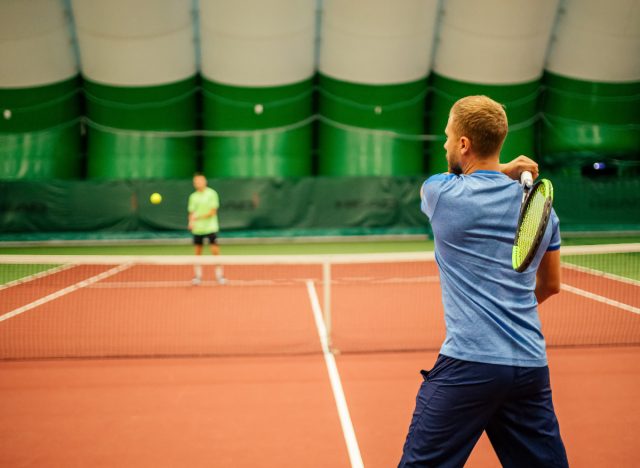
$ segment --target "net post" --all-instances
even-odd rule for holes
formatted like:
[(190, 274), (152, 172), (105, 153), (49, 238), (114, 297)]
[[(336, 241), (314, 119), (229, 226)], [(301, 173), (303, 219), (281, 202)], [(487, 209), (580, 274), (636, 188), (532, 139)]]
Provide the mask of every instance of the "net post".
[(325, 259), (322, 264), (323, 278), (323, 313), (327, 337), (327, 342), (330, 349), (331, 349), (332, 341), (331, 314), (331, 260)]

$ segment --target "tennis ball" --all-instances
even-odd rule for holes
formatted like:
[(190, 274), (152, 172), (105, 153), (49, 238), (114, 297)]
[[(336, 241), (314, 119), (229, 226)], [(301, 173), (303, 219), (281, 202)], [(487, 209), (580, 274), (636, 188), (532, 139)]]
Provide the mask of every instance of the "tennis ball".
[(162, 199), (162, 197), (158, 192), (154, 193), (150, 196), (150, 202), (153, 204), (157, 204), (161, 203)]

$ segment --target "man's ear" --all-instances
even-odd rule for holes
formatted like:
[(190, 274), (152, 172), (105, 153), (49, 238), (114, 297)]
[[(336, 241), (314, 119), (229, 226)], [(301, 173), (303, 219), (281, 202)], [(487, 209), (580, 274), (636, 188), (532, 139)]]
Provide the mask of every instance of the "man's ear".
[(471, 142), (469, 138), (464, 136), (462, 136), (459, 141), (461, 154), (468, 154), (471, 148)]

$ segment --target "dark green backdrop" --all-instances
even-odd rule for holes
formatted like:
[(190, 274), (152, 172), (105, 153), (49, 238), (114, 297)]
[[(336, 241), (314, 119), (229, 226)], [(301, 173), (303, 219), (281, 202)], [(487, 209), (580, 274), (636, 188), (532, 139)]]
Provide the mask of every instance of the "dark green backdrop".
[[(226, 232), (260, 230), (329, 230), (355, 228), (423, 229), (428, 233), (428, 223), (419, 208), (419, 190), (423, 177), (360, 177), (349, 178), (309, 177), (296, 179), (212, 179), (209, 184), (218, 191), (221, 199), (220, 220), (222, 230)], [(190, 180), (162, 180), (158, 181), (12, 181), (0, 182), (0, 232), (5, 233), (117, 232), (146, 231), (186, 231), (186, 207), (188, 195), (193, 191)], [(640, 230), (640, 179), (605, 179), (593, 180), (565, 175), (547, 175), (555, 183), (555, 205), (564, 231)], [(148, 198), (152, 192), (160, 192), (164, 199), (160, 205), (152, 205)]]

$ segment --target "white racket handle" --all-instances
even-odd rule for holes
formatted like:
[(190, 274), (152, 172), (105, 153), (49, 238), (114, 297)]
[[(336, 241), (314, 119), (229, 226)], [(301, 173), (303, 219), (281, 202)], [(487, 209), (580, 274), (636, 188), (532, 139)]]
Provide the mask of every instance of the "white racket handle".
[(521, 174), (520, 179), (521, 183), (528, 188), (530, 188), (533, 184), (533, 178), (531, 172), (527, 171), (523, 171)]

